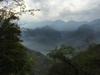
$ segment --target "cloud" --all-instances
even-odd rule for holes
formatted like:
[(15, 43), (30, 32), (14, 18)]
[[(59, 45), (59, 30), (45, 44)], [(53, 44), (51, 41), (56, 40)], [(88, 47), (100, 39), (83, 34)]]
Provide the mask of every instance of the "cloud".
[(99, 15), (100, 11), (100, 7), (99, 9), (100, 5), (100, 0), (83, 0), (85, 1), (81, 0), (26, 0), (27, 2), (27, 6), (30, 8), (40, 8), (41, 10), (40, 12), (36, 12), (36, 16), (34, 16), (33, 20), (40, 20), (38, 21), (47, 20), (59, 20), (57, 19), (66, 21), (71, 20), (92, 20), (98, 18), (100, 18), (100, 13)]
[(100, 11), (99, 7), (95, 7), (90, 9), (78, 11), (76, 12), (72, 12), (69, 10), (64, 10), (65, 12), (62, 11), (59, 15), (58, 17), (59, 19), (68, 20), (81, 20), (81, 21), (85, 20), (83, 21), (87, 20), (85, 21), (89, 20), (93, 20), (99, 18), (100, 18)]

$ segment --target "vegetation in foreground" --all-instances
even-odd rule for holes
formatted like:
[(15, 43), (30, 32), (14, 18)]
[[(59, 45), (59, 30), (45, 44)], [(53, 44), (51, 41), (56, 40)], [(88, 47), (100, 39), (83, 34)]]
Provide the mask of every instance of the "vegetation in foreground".
[[(66, 51), (70, 52), (70, 50), (71, 50), (72, 55), (71, 53), (72, 56), (73, 54), (72, 50), (73, 49), (74, 52), (74, 48), (68, 49), (70, 48), (68, 47), (62, 48), (64, 49), (60, 48), (52, 51), (48, 54), (50, 58), (51, 59), (53, 60), (53, 64), (49, 72), (49, 75), (100, 75), (100, 60), (99, 55), (100, 57), (100, 50), (99, 52), (100, 48), (100, 44), (94, 44), (96, 45), (89, 46), (89, 47), (86, 51), (82, 52), (79, 53), (71, 58), (70, 58), (66, 56), (68, 53), (66, 55)], [(67, 50), (64, 50), (65, 49)]]

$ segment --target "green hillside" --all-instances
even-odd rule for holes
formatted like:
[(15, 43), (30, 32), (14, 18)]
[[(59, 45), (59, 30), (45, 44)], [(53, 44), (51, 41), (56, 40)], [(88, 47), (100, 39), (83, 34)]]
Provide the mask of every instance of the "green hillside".
[(88, 50), (84, 52), (81, 53), (72, 59), (73, 61), (74, 62), (78, 64), (82, 70), (82, 71), (86, 73), (85, 75), (87, 74), (88, 75), (100, 75), (100, 44), (98, 45), (96, 45), (92, 47), (88, 48)]

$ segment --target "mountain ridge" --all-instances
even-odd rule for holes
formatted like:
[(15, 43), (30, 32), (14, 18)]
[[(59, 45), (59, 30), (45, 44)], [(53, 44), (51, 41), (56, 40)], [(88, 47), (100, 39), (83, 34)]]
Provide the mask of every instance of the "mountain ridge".
[[(32, 46), (33, 46), (32, 48), (40, 51), (40, 52), (44, 51), (47, 52), (48, 50), (49, 48), (49, 50), (56, 47), (56, 46), (60, 46), (62, 44), (70, 45), (76, 47), (80, 47), (78, 48), (84, 47), (88, 44), (87, 41), (92, 42), (99, 43), (100, 41), (100, 29), (99, 31), (100, 27), (100, 23), (99, 20), (95, 20), (95, 21), (90, 22), (87, 24), (82, 24), (82, 25), (78, 27), (78, 29), (70, 31), (64, 30), (66, 31), (63, 31), (57, 30), (49, 26), (46, 26), (41, 28), (31, 29), (24, 31), (22, 31), (22, 35), (25, 35), (23, 36), (22, 37), (25, 42), (24, 44), (27, 43), (33, 42)], [(39, 45), (40, 49), (38, 47)]]

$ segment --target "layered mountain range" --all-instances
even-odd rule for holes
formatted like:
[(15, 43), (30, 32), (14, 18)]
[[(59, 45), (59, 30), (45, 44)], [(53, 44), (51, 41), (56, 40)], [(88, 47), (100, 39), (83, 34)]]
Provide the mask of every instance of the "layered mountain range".
[(45, 53), (49, 51), (49, 50), (61, 45), (64, 44), (70, 46), (68, 45), (79, 48), (83, 48), (87, 46), (90, 43), (99, 43), (100, 41), (100, 19), (96, 19), (96, 20), (89, 22), (78, 22), (72, 21), (68, 22), (60, 21), (49, 22), (48, 25), (44, 25), (44, 26), (33, 29), (31, 28), (32, 29), (28, 28), (22, 28), (22, 40), (24, 41), (23, 44), (27, 47), (31, 49), (32, 49)]

